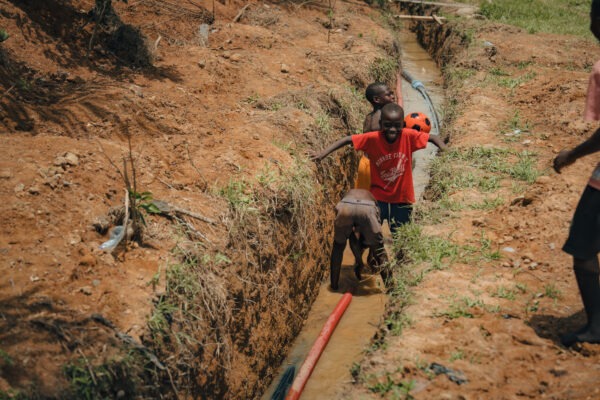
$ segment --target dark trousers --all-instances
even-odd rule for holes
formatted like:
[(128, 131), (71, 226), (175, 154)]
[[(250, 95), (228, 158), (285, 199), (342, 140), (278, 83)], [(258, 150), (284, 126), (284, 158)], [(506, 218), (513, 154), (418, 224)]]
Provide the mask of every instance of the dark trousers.
[(387, 220), (392, 234), (393, 235), (402, 224), (409, 223), (412, 212), (412, 204), (406, 203), (389, 203), (378, 201), (378, 205), (380, 210), (380, 217), (382, 224), (384, 220)]

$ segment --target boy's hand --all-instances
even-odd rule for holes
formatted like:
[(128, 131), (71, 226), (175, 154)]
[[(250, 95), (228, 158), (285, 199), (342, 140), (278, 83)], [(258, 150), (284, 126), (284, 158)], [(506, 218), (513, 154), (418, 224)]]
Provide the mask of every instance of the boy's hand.
[(310, 151), (309, 150), (308, 155), (311, 161), (319, 163), (317, 162), (319, 162), (324, 158), (321, 153), (322, 152)]
[(553, 167), (556, 172), (559, 173), (561, 172), (561, 169), (575, 162), (575, 160), (572, 156), (571, 152), (568, 150), (562, 150), (556, 157), (553, 162)]

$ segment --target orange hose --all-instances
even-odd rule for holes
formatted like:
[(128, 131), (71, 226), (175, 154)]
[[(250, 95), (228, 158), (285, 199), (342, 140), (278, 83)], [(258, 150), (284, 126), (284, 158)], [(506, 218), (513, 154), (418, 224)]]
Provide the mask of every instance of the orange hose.
[(298, 400), (313, 370), (338, 323), (346, 309), (350, 303), (353, 295), (349, 292), (344, 294), (333, 311), (326, 322), (308, 355), (301, 367), (286, 397), (286, 400)]

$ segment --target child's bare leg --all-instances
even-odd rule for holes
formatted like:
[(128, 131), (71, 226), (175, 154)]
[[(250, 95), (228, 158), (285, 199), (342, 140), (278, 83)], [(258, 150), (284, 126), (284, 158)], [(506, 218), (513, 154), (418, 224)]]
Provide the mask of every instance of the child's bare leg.
[(587, 318), (587, 324), (581, 329), (575, 332), (562, 336), (561, 341), (565, 346), (569, 346), (577, 342), (600, 343), (600, 277), (598, 259), (597, 258), (586, 260), (574, 258), (574, 269), (577, 282)]
[(361, 272), (364, 268), (364, 264), (362, 258), (363, 248), (361, 244), (359, 239), (353, 234), (349, 237), (350, 247), (355, 258), (355, 265), (354, 270), (356, 278), (360, 281), (362, 278)]
[(338, 284), (339, 280), (342, 261), (343, 257), (343, 253), (346, 243), (338, 243), (334, 241), (331, 255), (330, 264), (330, 276), (331, 288), (334, 290), (338, 290)]

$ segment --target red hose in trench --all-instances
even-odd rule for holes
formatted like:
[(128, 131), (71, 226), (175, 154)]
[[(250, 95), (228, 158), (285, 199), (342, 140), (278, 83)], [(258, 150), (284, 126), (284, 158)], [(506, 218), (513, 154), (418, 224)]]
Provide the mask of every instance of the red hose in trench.
[(286, 397), (286, 400), (298, 400), (312, 372), (331, 336), (336, 326), (352, 299), (352, 294), (348, 292), (343, 295), (336, 307), (326, 322), (303, 364), (302, 365)]

